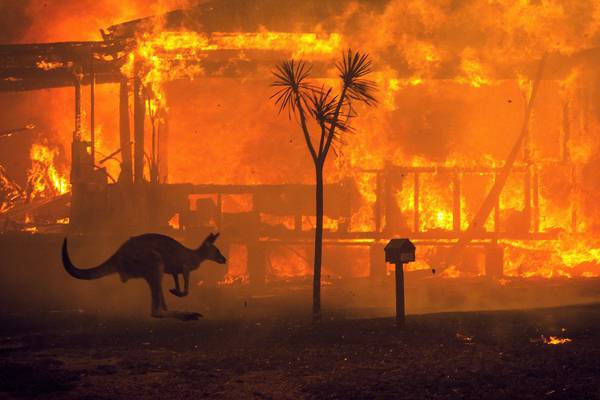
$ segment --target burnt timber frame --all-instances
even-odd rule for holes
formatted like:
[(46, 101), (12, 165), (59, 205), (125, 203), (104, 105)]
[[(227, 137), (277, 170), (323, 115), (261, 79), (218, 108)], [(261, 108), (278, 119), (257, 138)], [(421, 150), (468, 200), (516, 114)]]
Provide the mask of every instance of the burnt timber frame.
[[(144, 103), (135, 81), (129, 83), (120, 72), (130, 45), (130, 36), (107, 35), (104, 41), (13, 45), (0, 45), (0, 91), (15, 91), (36, 90), (63, 87), (74, 87), (76, 93), (80, 93), (81, 85), (111, 83), (120, 83), (120, 139), (123, 157), (122, 170), (122, 182), (129, 183), (132, 179), (141, 184), (143, 171)], [(387, 166), (384, 170), (364, 172), (377, 174), (377, 197), (374, 208), (375, 220), (375, 230), (368, 232), (353, 232), (351, 228), (333, 232), (327, 232), (325, 244), (359, 246), (365, 245), (373, 247), (393, 234), (389, 226), (394, 217), (389, 212), (389, 203), (393, 201), (391, 177), (397, 174), (413, 174), (413, 196), (414, 213), (412, 221), (412, 230), (404, 230), (418, 243), (424, 245), (452, 246), (461, 236), (461, 195), (462, 175), (470, 173), (498, 175), (498, 169), (482, 167), (473, 168), (417, 167)], [(421, 175), (441, 172), (453, 174), (453, 230), (426, 230), (421, 222), (420, 213)], [(494, 210), (496, 224), (492, 233), (482, 230), (473, 233), (473, 245), (493, 243), (500, 239), (543, 240), (556, 239), (557, 232), (539, 232), (539, 173), (536, 165), (514, 167), (513, 172), (524, 173), (525, 201), (530, 230), (518, 234), (502, 232), (499, 224), (500, 206), (497, 200)], [(283, 57), (276, 52), (256, 50), (246, 51), (251, 61), (230, 62), (237, 50), (211, 51), (203, 63), (208, 76), (231, 77), (250, 76), (263, 67), (273, 65)], [(219, 213), (218, 228), (222, 227), (223, 217), (221, 197), (228, 194), (259, 193), (268, 187), (264, 186), (163, 185), (156, 185), (155, 191), (178, 192), (183, 189), (188, 194), (217, 193)], [(239, 241), (255, 243), (260, 242), (278, 244), (310, 244), (312, 232), (302, 230), (300, 214), (294, 213), (294, 230), (264, 236), (257, 232), (250, 234), (251, 238), (240, 236)], [(101, 186), (93, 191), (77, 188), (75, 184), (87, 182), (74, 182), (74, 203), (83, 203), (92, 196), (97, 197), (116, 185)], [(128, 94), (131, 90), (134, 94), (134, 109), (138, 110), (134, 116), (135, 160), (131, 155), (128, 107)], [(78, 103), (76, 99), (76, 126), (74, 134), (74, 154), (78, 145), (91, 147), (94, 143), (85, 142), (78, 136), (81, 126)], [(563, 71), (566, 65), (579, 63), (585, 57), (599, 57), (600, 50), (561, 60), (560, 64)], [(146, 188), (124, 189), (129, 198), (136, 198), (137, 194), (147, 192)], [(317, 64), (314, 70), (317, 75), (325, 71), (326, 66)], [(72, 167), (77, 172), (81, 166), (75, 161)], [(576, 215), (574, 211), (572, 225), (576, 228)], [(221, 69), (226, 60), (230, 66), (225, 70)], [(144, 203), (139, 210), (147, 210), (148, 204)], [(147, 221), (139, 221), (140, 226), (147, 225)], [(344, 218), (350, 219), (352, 209)], [(260, 213), (260, 209), (255, 209), (251, 213)], [(279, 185), (284, 189), (291, 185)], [(92, 159), (92, 174), (95, 167)]]

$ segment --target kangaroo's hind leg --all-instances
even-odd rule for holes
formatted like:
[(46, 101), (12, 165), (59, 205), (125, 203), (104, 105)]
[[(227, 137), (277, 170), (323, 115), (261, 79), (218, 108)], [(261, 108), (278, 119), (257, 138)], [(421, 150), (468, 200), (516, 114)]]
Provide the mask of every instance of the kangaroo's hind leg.
[(151, 315), (156, 318), (168, 317), (165, 313), (167, 310), (166, 303), (162, 291), (162, 277), (164, 269), (164, 265), (159, 254), (153, 252), (150, 260), (148, 260), (147, 271), (145, 278), (149, 286), (151, 293)]
[(153, 257), (153, 261), (149, 264), (148, 273), (146, 279), (150, 287), (152, 300), (152, 309), (151, 316), (158, 318), (166, 318), (164, 317), (174, 318), (182, 320), (196, 320), (203, 316), (202, 315), (194, 312), (168, 311), (162, 288), (162, 279), (164, 271), (164, 264), (159, 254), (155, 253)]

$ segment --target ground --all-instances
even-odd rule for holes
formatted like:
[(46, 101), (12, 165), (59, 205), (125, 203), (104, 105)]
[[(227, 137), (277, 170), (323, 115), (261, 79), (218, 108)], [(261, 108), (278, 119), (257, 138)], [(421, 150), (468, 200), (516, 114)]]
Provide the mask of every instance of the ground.
[[(153, 320), (145, 316), (134, 317), (114, 316), (79, 310), (44, 312), (5, 313), (0, 316), (0, 397), (50, 399), (214, 398), (333, 399), (365, 398), (442, 399), (468, 398), (479, 399), (600, 399), (600, 304), (595, 304), (523, 311), (465, 312), (408, 315), (405, 329), (398, 329), (393, 318), (354, 318), (349, 315), (325, 314), (320, 323), (314, 323), (304, 314), (193, 321)], [(571, 338), (572, 343), (549, 345), (542, 340), (552, 335)]]

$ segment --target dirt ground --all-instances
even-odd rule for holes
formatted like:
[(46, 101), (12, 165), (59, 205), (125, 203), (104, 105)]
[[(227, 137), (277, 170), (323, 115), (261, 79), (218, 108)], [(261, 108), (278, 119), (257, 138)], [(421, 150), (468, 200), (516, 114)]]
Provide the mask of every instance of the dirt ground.
[[(353, 319), (347, 315), (326, 314), (317, 325), (303, 314), (262, 318), (208, 319), (197, 321), (153, 320), (147, 317), (118, 317), (78, 310), (35, 311), (0, 315), (0, 398), (74, 399), (114, 399), (155, 398), (160, 399), (220, 398), (227, 399), (259, 398), (276, 399), (392, 399), (449, 399), (462, 398), (485, 399), (600, 399), (600, 304), (520, 311), (444, 313), (408, 316), (406, 328), (399, 331), (392, 318)], [(560, 345), (548, 345), (542, 340), (552, 335), (571, 338), (572, 342)]]

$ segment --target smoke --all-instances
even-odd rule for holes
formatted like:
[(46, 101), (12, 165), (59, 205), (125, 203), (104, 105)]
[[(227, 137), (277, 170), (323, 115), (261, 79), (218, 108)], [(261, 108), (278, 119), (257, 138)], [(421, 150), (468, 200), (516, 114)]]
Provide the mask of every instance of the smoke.
[(27, 1), (17, 0), (3, 0), (0, 4), (0, 43), (13, 43), (21, 39), (27, 30), (31, 21), (26, 12), (27, 6)]
[(100, 1), (92, 0), (73, 1), (69, 0), (4, 0), (0, 5), (1, 16), (4, 20), (1, 29), (0, 34), (6, 31), (7, 35), (0, 35), (5, 43), (30, 43), (72, 41), (101, 40), (100, 29), (125, 21), (163, 13), (170, 10), (189, 6), (191, 2), (187, 0), (160, 0), (151, 2), (138, 0), (131, 1), (105, 0)]

